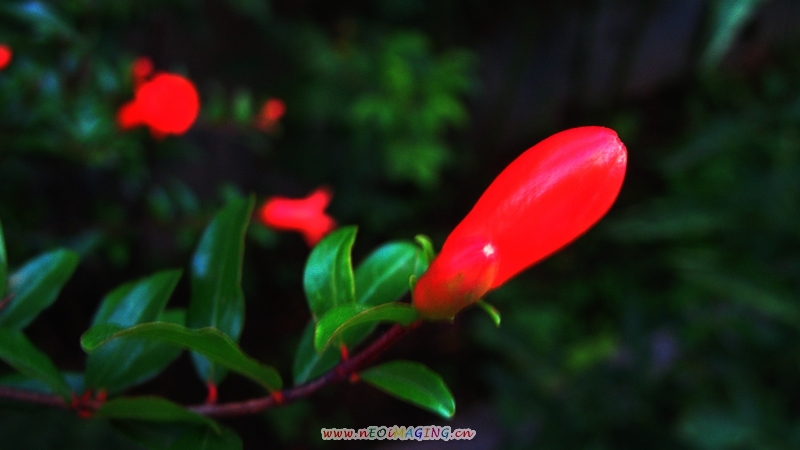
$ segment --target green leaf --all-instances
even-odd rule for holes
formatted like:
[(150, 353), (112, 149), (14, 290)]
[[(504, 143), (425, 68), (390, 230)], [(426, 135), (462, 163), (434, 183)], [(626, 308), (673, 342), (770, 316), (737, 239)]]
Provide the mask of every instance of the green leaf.
[(365, 370), (359, 374), (361, 379), (389, 394), (433, 412), (445, 418), (451, 418), (455, 412), (455, 402), (453, 396), (440, 376), (423, 365), (419, 363), (408, 361), (393, 361)]
[(37, 349), (25, 336), (21, 331), (10, 329), (0, 328), (0, 359), (21, 373), (40, 380), (47, 384), (52, 390), (63, 398), (65, 402), (69, 403), (71, 396), (71, 390), (58, 370), (47, 355)]
[(418, 318), (418, 311), (410, 305), (405, 303), (388, 303), (370, 308), (362, 305), (354, 304), (337, 306), (329, 311), (317, 322), (314, 341), (315, 347), (318, 352), (326, 348), (334, 338), (348, 328), (360, 324), (382, 322), (394, 322), (408, 325)]
[(152, 322), (138, 325), (125, 329), (112, 324), (98, 324), (86, 331), (81, 338), (81, 345), (87, 353), (91, 353), (101, 346), (112, 340), (120, 338), (144, 338), (173, 344), (197, 352), (217, 364), (234, 371), (259, 383), (269, 390), (279, 390), (282, 385), (281, 377), (274, 368), (262, 364), (256, 360), (244, 354), (235, 342), (229, 337), (215, 328), (190, 329), (176, 324), (161, 322)]
[(240, 437), (232, 430), (226, 427), (220, 427), (217, 431), (207, 428), (196, 428), (186, 433), (175, 441), (169, 448), (169, 450), (241, 450), (243, 447), (243, 443)]
[(175, 403), (160, 397), (150, 396), (142, 396), (138, 397), (122, 397), (109, 400), (102, 404), (95, 413), (95, 417), (101, 417), (113, 419), (142, 420), (156, 422), (186, 422), (207, 425), (215, 432), (220, 433), (220, 426), (210, 418), (193, 412)]
[(9, 277), (8, 284), (8, 291), (13, 297), (0, 313), (0, 326), (16, 329), (22, 329), (35, 319), (40, 312), (51, 305), (55, 300), (62, 287), (73, 273), (78, 263), (78, 253), (63, 249), (59, 249), (40, 256), (28, 262)]
[(351, 259), (351, 249), (354, 242), (357, 229), (354, 225), (341, 228), (331, 233), (316, 245), (312, 251), (306, 264), (303, 281), (306, 297), (313, 317), (320, 317), (334, 306), (355, 303), (355, 285)]
[(4, 236), (2, 227), (2, 223), (0, 223), (0, 302), (4, 298), (7, 280), (7, 257), (6, 253)]
[(422, 270), (416, 273), (418, 278), (427, 268), (434, 259), (436, 255), (431, 239), (424, 235), (420, 234), (415, 236), (415, 241), (419, 244), (423, 251), (423, 258), (421, 263), (417, 268)]
[(483, 300), (479, 300), (475, 303), (488, 314), (494, 323), (496, 327), (499, 327), (501, 323), (501, 316), (498, 310), (492, 305), (488, 303)]
[(73, 39), (78, 38), (78, 33), (53, 11), (52, 7), (45, 2), (34, 0), (29, 0), (11, 5), (3, 6), (0, 10), (23, 21), (29, 22), (32, 27), (42, 36), (61, 36)]
[(758, 8), (766, 0), (716, 0), (711, 2), (712, 31), (710, 40), (701, 58), (701, 63), (706, 70), (714, 68), (724, 57), (742, 28), (746, 25), (749, 19), (756, 13)]
[(163, 271), (144, 279), (123, 284), (107, 295), (100, 304), (92, 323), (94, 325), (101, 323), (113, 323), (123, 327), (129, 327), (140, 323), (154, 321), (163, 310), (182, 274), (180, 269)]
[[(244, 237), (254, 204), (254, 197), (248, 199), (236, 198), (230, 201), (215, 217), (207, 227), (198, 245), (191, 263), (191, 299), (187, 314), (187, 325), (191, 328), (214, 327), (226, 334), (237, 343), (243, 326), (245, 307), (241, 283), (242, 265), (244, 249)], [(208, 360), (197, 354), (193, 354), (193, 359), (198, 374), (203, 381), (212, 381), (217, 385), (225, 375), (225, 370), (210, 364)]]
[(314, 337), (316, 325), (313, 319), (309, 321), (304, 331), (299, 344), (293, 364), (293, 376), (294, 384), (297, 385), (304, 383), (324, 373), (336, 365), (340, 359), (340, 351), (334, 347), (329, 347), (319, 354), (315, 349), (314, 344)]
[[(130, 339), (107, 343), (87, 356), (86, 385), (93, 389), (105, 388), (109, 393), (113, 394), (142, 383), (151, 379), (160, 373), (180, 355), (182, 348), (168, 343), (145, 340)], [(185, 312), (182, 308), (163, 312), (156, 317), (158, 322), (168, 322), (183, 326), (185, 322)]]
[(396, 301), (408, 291), (408, 278), (414, 274), (419, 259), (422, 255), (422, 251), (411, 242), (400, 242), (392, 242), (385, 244), (373, 252), (356, 268), (354, 276), (356, 299), (357, 303), (368, 306), (372, 306)]

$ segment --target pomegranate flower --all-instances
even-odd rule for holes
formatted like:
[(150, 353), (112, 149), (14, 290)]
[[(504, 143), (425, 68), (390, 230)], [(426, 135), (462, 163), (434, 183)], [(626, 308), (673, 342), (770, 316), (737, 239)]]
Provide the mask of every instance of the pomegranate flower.
[(9, 46), (5, 44), (0, 44), (0, 71), (9, 65), (13, 56), (13, 52)]
[(620, 191), (626, 169), (627, 155), (626, 149), (613, 130), (600, 127), (581, 127), (560, 132), (531, 147), (510, 164), (491, 184), (468, 214), (446, 239), (441, 252), (432, 262), (428, 270), (421, 276), (413, 290), (413, 304), (427, 319), (450, 319), (460, 310), (478, 300), (487, 292), (498, 287), (523, 270), (560, 249), (588, 230), (608, 211)]
[(200, 105), (199, 96), (192, 82), (179, 75), (168, 73), (158, 73), (150, 80), (143, 83), (137, 88), (134, 100), (122, 106), (117, 114), (117, 122), (121, 128), (126, 129), (142, 124), (148, 126), (154, 135), (161, 136), (172, 134), (178, 135), (186, 132), (192, 125), (198, 116)]
[(259, 211), (259, 217), (262, 223), (276, 230), (297, 231), (301, 233), (311, 248), (337, 225), (334, 220), (324, 212), (330, 202), (332, 195), (329, 189), (319, 188), (304, 199), (292, 199), (276, 196), (269, 198)]
[(138, 57), (133, 62), (131, 70), (135, 89), (142, 85), (152, 73), (154, 69), (153, 61), (147, 57)]
[(282, 118), (286, 111), (286, 106), (283, 100), (276, 98), (269, 98), (263, 105), (256, 119), (256, 127), (263, 131), (272, 131), (277, 125), (279, 120)]

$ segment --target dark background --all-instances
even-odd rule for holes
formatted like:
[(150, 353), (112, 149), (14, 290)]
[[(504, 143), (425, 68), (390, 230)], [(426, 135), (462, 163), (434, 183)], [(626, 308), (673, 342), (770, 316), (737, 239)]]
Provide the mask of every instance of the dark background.
[[(0, 73), (0, 214), (12, 268), (43, 251), (62, 245), (81, 252), (81, 264), (56, 303), (25, 331), (63, 370), (82, 371), (85, 357), (78, 342), (102, 296), (122, 282), (170, 267), (186, 267), (197, 238), (215, 210), (236, 193), (301, 197), (323, 184), (335, 192), (329, 211), (340, 224), (359, 224), (354, 262), (384, 241), (428, 234), (438, 247), (500, 170), (524, 150), (555, 131), (585, 124), (614, 127), (629, 150), (629, 167), (620, 198), (604, 220), (581, 239), (487, 297), (504, 315), (499, 330), (476, 309), (461, 313), (454, 324), (425, 325), (383, 356), (418, 360), (442, 374), (456, 397), (457, 413), (450, 426), (477, 429), (477, 439), (463, 448), (708, 449), (788, 449), (800, 447), (800, 253), (800, 2), (789, 0), (432, 1), (413, 0), (329, 1), (277, 0), (119, 0), (1, 1), (0, 40), (15, 49), (14, 61)], [(289, 375), (296, 343), (309, 315), (302, 292), (302, 268), (309, 251), (299, 234), (277, 234), (254, 224), (248, 232), (244, 279), (248, 315), (241, 343), (245, 351)], [(446, 424), (442, 419), (359, 384), (330, 387), (307, 400), (257, 416), (223, 421), (241, 434), (246, 448), (345, 448), (319, 439), (319, 428)], [(136, 56), (150, 56), (158, 69), (183, 73), (195, 82), (202, 98), (201, 117), (187, 135), (155, 141), (145, 130), (120, 131), (113, 120), (117, 108), (132, 96), (130, 65)], [(6, 403), (0, 409), (2, 448), (116, 448), (125, 444), (102, 420), (82, 421), (66, 413)], [(206, 395), (185, 355), (158, 378), (132, 390), (196, 404)], [(254, 113), (268, 96), (286, 100), (287, 112), (276, 131), (267, 134), (251, 126)], [(220, 388), (223, 400), (259, 395), (250, 383), (232, 375)], [(189, 301), (186, 276), (169, 304), (179, 307)], [(429, 447), (462, 448), (458, 443), (430, 443)]]

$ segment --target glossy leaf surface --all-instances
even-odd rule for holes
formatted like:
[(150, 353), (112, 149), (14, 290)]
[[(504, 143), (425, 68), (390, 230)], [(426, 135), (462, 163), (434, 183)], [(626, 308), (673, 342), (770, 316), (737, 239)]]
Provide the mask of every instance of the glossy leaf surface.
[[(243, 327), (245, 310), (244, 295), (241, 286), (242, 265), (244, 249), (244, 237), (255, 200), (237, 198), (229, 202), (215, 217), (207, 227), (192, 258), (191, 267), (191, 298), (186, 321), (188, 327), (193, 328), (214, 327), (227, 335), (234, 341), (238, 341)], [(192, 355), (198, 373), (202, 380), (219, 383), (225, 375), (224, 370), (211, 364), (202, 356)]]
[(13, 295), (12, 299), (0, 312), (0, 326), (19, 330), (25, 327), (37, 317), (39, 313), (51, 305), (55, 300), (63, 286), (73, 273), (78, 263), (78, 254), (68, 250), (60, 249), (42, 255), (28, 262), (8, 277), (8, 294)]
[(89, 354), (105, 344), (121, 338), (138, 338), (158, 341), (179, 346), (198, 353), (213, 362), (225, 368), (236, 372), (257, 382), (269, 390), (277, 390), (281, 388), (282, 382), (279, 374), (274, 368), (264, 365), (243, 353), (236, 343), (226, 335), (214, 328), (191, 329), (175, 324), (163, 322), (154, 322), (137, 325), (126, 329), (112, 324), (99, 324), (89, 329), (81, 338), (81, 345)]
[(453, 396), (440, 376), (423, 365), (419, 363), (408, 361), (392, 361), (363, 371), (359, 375), (364, 381), (391, 395), (421, 407), (437, 414), (444, 418), (451, 418), (455, 412), (455, 402)]
[(71, 390), (58, 370), (47, 355), (36, 348), (21, 331), (4, 328), (0, 328), (0, 359), (21, 373), (39, 380), (47, 384), (52, 390), (63, 398), (65, 402), (70, 402)]
[(331, 309), (317, 322), (314, 341), (315, 347), (318, 352), (326, 348), (336, 336), (351, 327), (358, 325), (385, 322), (399, 323), (403, 325), (408, 325), (418, 318), (418, 311), (410, 305), (405, 303), (387, 303), (379, 306), (369, 307), (357, 304), (343, 305)]
[(160, 397), (148, 396), (138, 397), (122, 397), (109, 400), (103, 403), (93, 415), (100, 417), (116, 419), (139, 420), (157, 422), (183, 422), (204, 424), (216, 432), (220, 431), (219, 425), (211, 419), (188, 410), (182, 406)]
[(331, 308), (338, 305), (355, 303), (355, 286), (351, 255), (351, 250), (356, 234), (356, 227), (351, 226), (338, 229), (327, 236), (312, 250), (305, 267), (303, 282), (305, 292), (309, 307), (314, 317), (320, 317)]

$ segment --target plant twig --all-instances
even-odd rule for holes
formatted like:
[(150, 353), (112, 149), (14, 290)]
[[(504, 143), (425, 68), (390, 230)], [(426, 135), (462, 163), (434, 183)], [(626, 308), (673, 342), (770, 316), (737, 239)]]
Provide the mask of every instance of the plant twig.
[(14, 400), (22, 402), (30, 403), (62, 408), (70, 408), (69, 404), (65, 403), (61, 397), (57, 395), (47, 394), (36, 392), (21, 390), (6, 386), (0, 386), (0, 399)]
[(191, 411), (208, 416), (217, 417), (233, 416), (257, 413), (261, 411), (306, 397), (324, 387), (345, 380), (368, 364), (372, 360), (394, 344), (409, 331), (418, 327), (422, 323), (418, 321), (406, 327), (395, 325), (359, 353), (347, 360), (342, 362), (328, 372), (316, 379), (301, 385), (275, 392), (268, 396), (244, 401), (215, 404), (202, 404), (188, 407)]
[[(306, 383), (279, 391), (274, 392), (268, 396), (242, 401), (214, 404), (210, 403), (188, 406), (189, 410), (211, 417), (222, 417), (252, 414), (306, 397), (328, 385), (343, 381), (349, 378), (394, 344), (408, 332), (418, 327), (422, 321), (417, 321), (406, 327), (395, 325), (357, 354), (339, 364), (330, 371), (315, 379)], [(84, 412), (87, 416), (103, 402), (88, 398), (78, 403), (66, 404), (59, 395), (46, 394), (18, 389), (6, 386), (0, 386), (0, 400), (4, 399), (67, 409), (77, 409)]]

